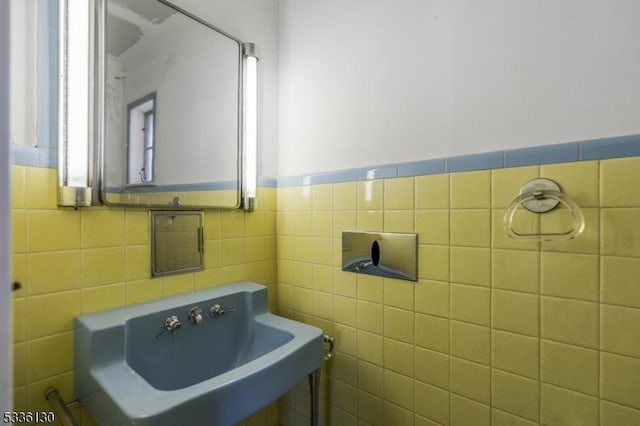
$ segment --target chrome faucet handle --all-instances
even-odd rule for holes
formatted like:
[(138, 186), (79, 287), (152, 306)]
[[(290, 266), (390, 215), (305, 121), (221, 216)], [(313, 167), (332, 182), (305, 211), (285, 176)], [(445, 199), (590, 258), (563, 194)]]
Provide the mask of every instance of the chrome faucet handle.
[(163, 334), (168, 331), (172, 332), (176, 330), (181, 328), (181, 324), (177, 316), (173, 315), (168, 317), (164, 320), (163, 327), (164, 325), (164, 330), (155, 337), (158, 338)]
[(170, 331), (174, 331), (181, 328), (181, 324), (177, 316), (173, 315), (165, 319), (164, 324), (165, 330)]
[(202, 311), (202, 309), (197, 306), (190, 308), (188, 316), (189, 320), (189, 322), (196, 325), (200, 324), (203, 320)]
[(227, 312), (232, 312), (236, 310), (235, 308), (225, 308), (221, 305), (217, 303), (213, 305), (212, 305), (210, 309), (209, 313), (212, 318), (218, 318), (222, 316)]
[(212, 305), (210, 309), (209, 313), (212, 318), (217, 318), (223, 315), (224, 315), (225, 311), (223, 307), (219, 304), (215, 303), (217, 304)]

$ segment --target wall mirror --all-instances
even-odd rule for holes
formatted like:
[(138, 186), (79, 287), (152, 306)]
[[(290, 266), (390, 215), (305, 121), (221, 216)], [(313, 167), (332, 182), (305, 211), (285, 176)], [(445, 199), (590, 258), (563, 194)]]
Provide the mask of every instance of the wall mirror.
[[(138, 206), (161, 208), (251, 208), (255, 197), (257, 128), (257, 56), (254, 44), (242, 42), (181, 8), (178, 1), (156, 0), (94, 0), (87, 2), (60, 0), (60, 140), (59, 159), (60, 179), (59, 204), (77, 206), (95, 203), (95, 193), (99, 191), (99, 202), (109, 205)], [(95, 158), (94, 171), (91, 160), (78, 168), (79, 160)], [(97, 143), (87, 147), (87, 135)]]

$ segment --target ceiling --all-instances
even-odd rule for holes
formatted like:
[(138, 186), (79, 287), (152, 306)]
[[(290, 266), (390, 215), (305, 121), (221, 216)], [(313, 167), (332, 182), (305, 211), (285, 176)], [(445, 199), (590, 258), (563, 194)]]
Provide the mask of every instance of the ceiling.
[(107, 17), (106, 21), (107, 29), (106, 33), (108, 54), (118, 57), (132, 46), (138, 42), (145, 32), (154, 26), (162, 23), (177, 11), (156, 0), (109, 0), (107, 3)]

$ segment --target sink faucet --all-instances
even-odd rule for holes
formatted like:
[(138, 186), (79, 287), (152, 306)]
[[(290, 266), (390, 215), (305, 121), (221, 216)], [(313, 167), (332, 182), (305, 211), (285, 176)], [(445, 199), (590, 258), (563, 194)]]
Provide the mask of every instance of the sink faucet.
[(222, 316), (227, 312), (232, 312), (236, 310), (235, 308), (228, 308), (226, 309), (219, 304), (217, 303), (213, 305), (212, 305), (209, 312), (211, 317), (214, 318), (218, 318)]

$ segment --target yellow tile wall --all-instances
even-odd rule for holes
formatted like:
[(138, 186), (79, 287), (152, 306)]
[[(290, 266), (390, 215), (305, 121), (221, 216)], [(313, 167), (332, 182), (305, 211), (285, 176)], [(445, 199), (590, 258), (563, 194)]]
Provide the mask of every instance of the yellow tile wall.
[[(640, 424), (640, 191), (638, 182), (640, 158), (620, 159), (278, 189), (261, 188), (256, 213), (217, 211), (205, 213), (205, 272), (149, 280), (148, 213), (142, 210), (100, 207), (75, 211), (55, 207), (55, 170), (12, 165), (13, 277), (24, 285), (13, 298), (16, 410), (46, 410), (43, 391), (49, 384), (58, 387), (67, 400), (73, 399), (73, 316), (130, 304), (246, 278), (269, 285), (270, 305), (284, 315), (318, 326), (337, 337), (337, 353), (322, 375), (321, 418), (324, 424), (455, 425), (566, 425), (630, 426)], [(504, 210), (522, 183), (539, 175), (555, 179), (584, 209), (588, 227), (580, 238), (567, 242), (523, 242), (506, 239), (500, 225)], [(413, 283), (347, 273), (340, 270), (340, 232), (344, 229), (406, 231), (419, 233), (419, 282)], [(305, 381), (281, 400), (279, 410), (274, 404), (246, 422), (252, 425), (304, 423), (308, 415), (308, 389)], [(550, 217), (522, 217), (529, 227), (554, 226)], [(76, 412), (85, 425), (94, 424), (88, 413)]]
[[(143, 209), (95, 207), (77, 210), (57, 208), (56, 203), (56, 169), (26, 167), (14, 165), (11, 169), (12, 187), (12, 218), (13, 278), (22, 283), (22, 288), (13, 293), (15, 410), (38, 411), (51, 409), (44, 398), (44, 390), (49, 386), (57, 387), (66, 401), (73, 401), (73, 320), (76, 315), (132, 304), (204, 288), (232, 281), (246, 279), (268, 285), (271, 309), (276, 310), (276, 189), (259, 187), (257, 210), (251, 213), (236, 211), (206, 211), (204, 220), (205, 240), (205, 270), (193, 273), (150, 279), (149, 213)], [(278, 404), (273, 404), (242, 424), (259, 426), (278, 424)], [(85, 410), (77, 409), (74, 413), (84, 426), (96, 424)]]
[[(640, 157), (391, 179), (277, 189), (278, 305), (280, 314), (318, 326), (336, 337), (336, 355), (323, 369), (321, 419), (326, 425), (428, 425), (461, 426), (548, 425), (625, 426), (640, 425)], [(583, 209), (587, 223), (585, 232), (575, 240), (558, 242), (515, 241), (507, 238), (502, 228), (503, 214), (523, 183), (540, 176), (556, 180)], [(414, 283), (343, 272), (340, 268), (340, 233), (343, 229), (406, 231), (419, 233), (419, 281)], [(285, 426), (304, 424), (308, 415), (308, 388), (305, 380), (281, 401), (281, 421)], [(536, 215), (519, 213), (516, 217), (525, 230), (554, 229), (562, 214)], [(321, 268), (322, 274), (313, 275), (314, 268)]]

